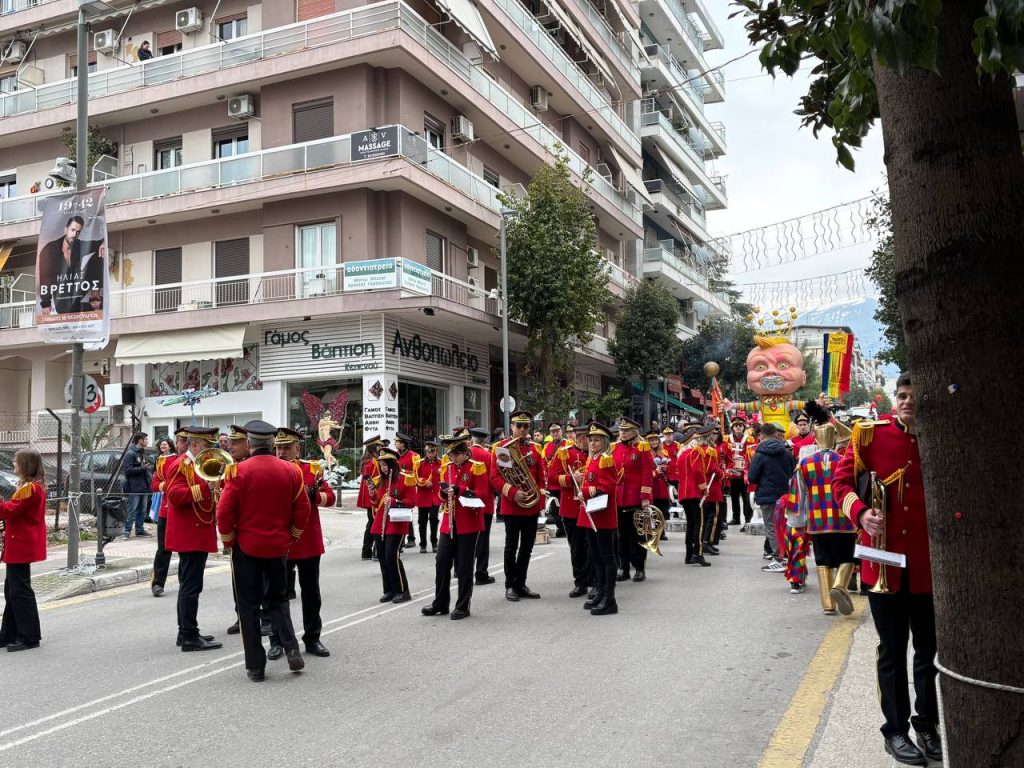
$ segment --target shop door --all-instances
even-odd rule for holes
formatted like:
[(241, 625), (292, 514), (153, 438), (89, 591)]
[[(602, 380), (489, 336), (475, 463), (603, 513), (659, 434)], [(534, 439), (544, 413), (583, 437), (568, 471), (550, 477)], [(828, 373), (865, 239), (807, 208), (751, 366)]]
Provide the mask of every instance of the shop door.
[(447, 396), (447, 389), (402, 382), (399, 382), (399, 429), (413, 436), (416, 451), (422, 452), (422, 445), (424, 440), (437, 438), (437, 436), (444, 433), (445, 415), (445, 407)]

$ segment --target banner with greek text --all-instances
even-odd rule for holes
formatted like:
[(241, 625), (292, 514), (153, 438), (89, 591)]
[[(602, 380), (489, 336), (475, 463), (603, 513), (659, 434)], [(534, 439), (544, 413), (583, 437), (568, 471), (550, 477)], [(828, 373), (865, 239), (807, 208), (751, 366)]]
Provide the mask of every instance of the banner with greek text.
[(105, 219), (105, 188), (50, 196), (46, 198), (43, 208), (37, 250), (35, 321), (43, 341), (48, 343), (104, 345), (109, 336), (109, 290), (107, 250), (107, 231)]
[(363, 429), (364, 439), (377, 435), (390, 441), (394, 440), (398, 427), (398, 377), (392, 374), (376, 373), (363, 376)]
[(374, 290), (396, 288), (398, 284), (396, 260), (392, 258), (347, 262), (343, 264), (344, 291), (361, 290)]

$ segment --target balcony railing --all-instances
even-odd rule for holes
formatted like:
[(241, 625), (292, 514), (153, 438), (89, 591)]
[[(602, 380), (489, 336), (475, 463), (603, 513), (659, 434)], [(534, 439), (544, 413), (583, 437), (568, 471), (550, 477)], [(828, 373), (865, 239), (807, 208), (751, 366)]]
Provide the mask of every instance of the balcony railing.
[(632, 51), (626, 49), (623, 43), (611, 28), (604, 16), (599, 13), (590, 0), (575, 0), (576, 4), (605, 42), (609, 50), (629, 73), (634, 81), (639, 82), (639, 71)]
[(650, 45), (645, 47), (646, 52), (651, 59), (663, 62), (682, 92), (687, 96), (699, 113), (704, 113), (705, 105), (703, 90), (671, 53), (665, 45)]
[(649, 126), (656, 125), (661, 127), (675, 142), (696, 164), (700, 170), (704, 171), (704, 148), (699, 146), (687, 135), (675, 128), (664, 114), (659, 111), (642, 112), (641, 119), (642, 126)]
[(711, 290), (706, 272), (695, 265), (689, 263), (675, 253), (674, 248), (668, 244), (673, 241), (659, 241), (656, 247), (644, 248), (644, 261), (648, 263), (653, 262), (660, 262), (667, 265), (682, 275), (688, 282), (684, 283), (688, 289), (715, 309), (727, 314), (729, 310), (728, 296)]
[[(154, 198), (318, 171), (355, 164), (350, 159), (350, 134), (344, 136), (285, 146), (176, 168), (117, 178), (107, 182), (107, 203), (113, 205), (120, 203)], [(399, 126), (399, 155), (416, 164), (492, 211), (499, 212), (498, 190), (442, 152), (432, 148), (424, 139)], [(0, 200), (0, 225), (33, 219), (38, 216), (46, 195), (31, 195)]]
[(722, 33), (715, 23), (703, 0), (686, 0), (686, 4), (696, 9), (692, 11), (700, 17), (702, 23), (707, 30), (710, 36), (721, 44), (724, 44), (724, 37)]
[(0, 0), (0, 15), (6, 15), (14, 13), (50, 3), (57, 0)]
[(726, 128), (723, 122), (717, 121), (710, 124), (713, 130), (720, 138), (723, 145), (727, 143), (726, 135)]
[(706, 225), (706, 214), (703, 205), (686, 190), (681, 193), (674, 190), (671, 184), (660, 179), (645, 180), (645, 187), (650, 194), (665, 194), (674, 205), (697, 222), (703, 230)]

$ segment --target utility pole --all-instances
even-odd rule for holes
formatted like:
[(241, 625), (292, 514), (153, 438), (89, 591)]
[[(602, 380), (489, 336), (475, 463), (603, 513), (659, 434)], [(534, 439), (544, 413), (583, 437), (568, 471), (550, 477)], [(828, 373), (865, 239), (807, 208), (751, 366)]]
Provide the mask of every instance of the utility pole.
[(500, 225), (500, 273), (502, 304), (502, 361), (503, 391), (503, 420), (504, 434), (507, 439), (511, 436), (510, 423), (509, 338), (509, 311), (507, 269), (506, 242), (506, 217), (513, 211), (502, 206)]

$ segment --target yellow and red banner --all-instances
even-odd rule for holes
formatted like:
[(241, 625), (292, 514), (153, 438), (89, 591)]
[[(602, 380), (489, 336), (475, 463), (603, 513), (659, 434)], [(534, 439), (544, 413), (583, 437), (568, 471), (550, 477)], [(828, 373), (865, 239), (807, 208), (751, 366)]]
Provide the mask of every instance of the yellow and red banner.
[(851, 367), (854, 338), (853, 334), (842, 332), (824, 334), (823, 346), (822, 381), (822, 390), (830, 398), (839, 400), (850, 388)]

